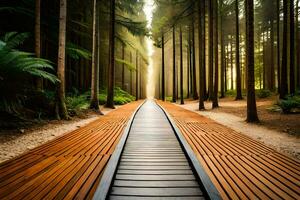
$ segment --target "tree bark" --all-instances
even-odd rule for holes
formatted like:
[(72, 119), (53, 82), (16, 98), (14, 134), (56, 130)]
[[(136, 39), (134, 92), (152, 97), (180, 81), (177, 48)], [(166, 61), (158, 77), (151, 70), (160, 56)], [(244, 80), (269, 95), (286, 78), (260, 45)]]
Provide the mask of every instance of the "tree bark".
[(300, 43), (299, 26), (299, 5), (300, 1), (298, 0), (297, 0), (296, 5), (296, 53), (297, 51), (296, 57), (297, 55), (296, 61), (297, 77), (297, 82), (296, 86), (299, 91), (300, 87)]
[(203, 74), (206, 72), (204, 71), (205, 65), (205, 38), (203, 33), (205, 32), (205, 1), (201, 1), (201, 0), (198, 3), (198, 19), (199, 23), (198, 30), (199, 52), (199, 97), (199, 110), (204, 110), (205, 108), (204, 102), (205, 98), (205, 93), (204, 84), (205, 78), (203, 78), (207, 75)]
[(65, 57), (66, 37), (66, 27), (67, 7), (67, 0), (60, 0), (60, 8), (59, 29), (59, 34), (58, 55), (57, 75), (60, 81), (57, 92), (57, 103), (56, 108), (57, 114), (56, 112), (57, 117), (61, 118), (62, 119), (69, 119), (69, 118), (65, 102)]
[(182, 38), (182, 28), (180, 24), (180, 104), (183, 105), (184, 103), (183, 88), (183, 53)]
[(99, 6), (97, 2), (97, 0), (94, 0), (93, 5), (93, 35), (92, 54), (92, 63), (91, 92), (91, 97), (90, 108), (93, 109), (94, 109), (101, 114), (102, 114), (99, 108), (99, 101), (98, 97), (99, 91), (99, 69), (98, 60), (99, 54), (98, 50), (99, 48), (98, 44), (99, 24)]
[(176, 88), (177, 82), (176, 83), (177, 78), (175, 77), (177, 77), (176, 60), (176, 46), (175, 29), (175, 25), (173, 25), (173, 33), (172, 31), (173, 36), (172, 40), (173, 44), (173, 84), (172, 82), (173, 87), (172, 87), (173, 89), (172, 102), (176, 102), (177, 98), (177, 86)]
[[(122, 78), (121, 82), (123, 83), (121, 83), (123, 91), (124, 89), (125, 91), (125, 65), (126, 64), (122, 63), (122, 76), (121, 80)], [(125, 58), (125, 45), (126, 44), (122, 43), (122, 59), (124, 62)]]
[[(37, 58), (40, 58), (41, 56), (41, 0), (35, 0), (35, 54)], [(36, 82), (37, 90), (43, 90), (43, 79), (41, 78), (37, 78)]]
[(277, 21), (276, 19), (277, 23), (276, 27), (277, 37), (277, 81), (278, 89), (278, 93), (280, 93), (281, 79), (281, 68), (280, 64), (281, 66), (280, 51), (280, 0), (277, 0), (276, 5), (276, 15)]
[(283, 21), (283, 32), (282, 53), (282, 60), (281, 69), (281, 73), (280, 94), (280, 98), (283, 99), (287, 94), (288, 89), (287, 76), (287, 50), (288, 52), (287, 45), (288, 40), (287, 42), (288, 33), (287, 35), (288, 29), (288, 15), (287, 17), (288, 11), (288, 0), (283, 0), (283, 16), (284, 14)]
[(162, 83), (161, 85), (162, 89), (162, 93), (161, 91), (162, 99), (161, 97), (162, 101), (165, 101), (165, 59), (164, 50), (165, 52), (164, 47), (164, 35), (162, 32), (162, 81), (161, 79)]
[(213, 98), (213, 70), (214, 66), (213, 59), (214, 55), (213, 46), (213, 30), (214, 32), (213, 25), (213, 0), (210, 0), (209, 7), (209, 48), (208, 46), (209, 50), (209, 87), (208, 85), (209, 91), (208, 90), (209, 96), (209, 100), (212, 100)]
[(114, 98), (115, 74), (115, 0), (111, 0), (110, 3), (110, 22), (109, 41), (109, 49), (110, 51), (109, 57), (110, 64), (109, 62), (108, 77), (108, 85), (107, 98), (106, 107), (114, 109)]
[(290, 94), (294, 95), (295, 93), (295, 29), (294, 16), (295, 18), (294, 11), (294, 0), (290, 0), (289, 8), (290, 10), (290, 71), (289, 69), (290, 75)]
[(139, 99), (139, 69), (140, 71), (139, 66), (138, 60), (139, 56), (138, 50), (136, 50), (136, 101), (140, 100)]
[[(131, 68), (130, 71), (130, 94), (133, 95), (133, 73)], [(132, 53), (130, 50), (130, 63), (132, 63), (133, 62), (132, 57)]]
[(191, 31), (192, 37), (192, 72), (193, 70), (192, 75), (193, 77), (192, 82), (193, 88), (192, 86), (193, 92), (192, 90), (193, 95), (193, 99), (195, 100), (198, 99), (197, 85), (196, 78), (196, 63), (195, 46), (195, 26), (193, 20), (191, 24), (192, 29), (192, 33)]
[(259, 121), (257, 113), (256, 101), (255, 96), (255, 84), (254, 63), (254, 5), (253, 0), (245, 0), (246, 25), (246, 49), (247, 77), (247, 122), (257, 122)]
[(220, 77), (221, 85), (221, 94), (220, 98), (224, 98), (225, 96), (225, 74), (226, 70), (225, 59), (225, 49), (224, 32), (224, 28), (223, 24), (224, 20), (223, 7), (223, 1), (220, 1), (220, 9), (222, 13), (221, 14), (220, 19), (220, 23), (221, 35), (220, 33), (221, 41), (221, 73)]
[(231, 58), (230, 59), (231, 63), (230, 68), (231, 66), (230, 74), (231, 72), (231, 80), (230, 78), (231, 82), (231, 90), (233, 90), (234, 89), (233, 84), (234, 86), (233, 81), (234, 83), (233, 70), (233, 37), (231, 34), (231, 36), (230, 43), (231, 41), (230, 48), (230, 52)]
[(219, 107), (218, 101), (219, 77), (219, 64), (218, 60), (219, 55), (218, 44), (218, 0), (214, 0), (214, 62), (215, 66), (214, 73), (214, 91), (213, 97), (212, 108), (216, 108)]
[(239, 0), (236, 0), (235, 5), (236, 29), (236, 55), (235, 59), (236, 63), (235, 62), (236, 66), (236, 100), (240, 100), (244, 98), (242, 96), (241, 81), (241, 76), (240, 59), (240, 49), (239, 51), (240, 46), (240, 42), (239, 35), (240, 37), (239, 30)]

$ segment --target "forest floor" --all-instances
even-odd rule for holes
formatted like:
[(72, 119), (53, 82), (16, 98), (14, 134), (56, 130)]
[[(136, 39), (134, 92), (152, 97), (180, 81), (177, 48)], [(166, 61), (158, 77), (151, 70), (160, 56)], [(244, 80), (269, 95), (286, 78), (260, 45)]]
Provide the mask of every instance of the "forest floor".
[(231, 97), (220, 99), (219, 103), (220, 107), (216, 109), (211, 109), (211, 102), (205, 102), (206, 110), (198, 112), (198, 101), (187, 100), (182, 107), (186, 109), (191, 110), (216, 121), (248, 136), (264, 143), (267, 145), (272, 147), (281, 152), (286, 153), (296, 158), (300, 159), (300, 114), (294, 114), (286, 115), (278, 111), (274, 112), (274, 105), (278, 99), (275, 95), (271, 97), (257, 100), (257, 106), (260, 123), (256, 124), (249, 124), (245, 122), (246, 116), (246, 100), (236, 101)]
[[(90, 123), (95, 120), (100, 116), (92, 111), (88, 111), (79, 117), (75, 117), (68, 121), (64, 120), (61, 121), (57, 120), (44, 121), (28, 127), (20, 129), (0, 130), (0, 163), (13, 158), (24, 153), (53, 139), (67, 133), (77, 129)], [(101, 108), (101, 111), (105, 114), (109, 113), (112, 109), (105, 108)]]

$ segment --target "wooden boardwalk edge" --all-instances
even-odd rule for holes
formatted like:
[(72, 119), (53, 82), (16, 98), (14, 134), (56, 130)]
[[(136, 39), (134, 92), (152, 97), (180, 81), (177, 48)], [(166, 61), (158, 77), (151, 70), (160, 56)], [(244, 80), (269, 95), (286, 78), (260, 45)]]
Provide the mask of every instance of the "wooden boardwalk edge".
[(142, 106), (145, 102), (144, 100), (144, 102), (140, 104), (136, 110), (135, 110), (127, 124), (126, 128), (124, 130), (121, 138), (115, 149), (115, 150), (112, 155), (108, 162), (103, 174), (100, 182), (93, 197), (93, 200), (105, 200), (110, 189), (111, 185), (112, 182), (115, 175), (118, 164), (120, 162), (120, 158), (124, 148), (127, 139), (134, 119), (137, 113)]
[(176, 138), (177, 137), (182, 148), (188, 159), (188, 160), (193, 168), (194, 173), (196, 174), (200, 184), (202, 184), (203, 189), (207, 194), (207, 195), (210, 199), (217, 200), (222, 199), (219, 194), (218, 190), (216, 188), (200, 163), (197, 158), (194, 152), (191, 148), (190, 146), (172, 118), (169, 114), (160, 104), (156, 102), (157, 104), (162, 110), (166, 116), (172, 127), (172, 128), (176, 134)]

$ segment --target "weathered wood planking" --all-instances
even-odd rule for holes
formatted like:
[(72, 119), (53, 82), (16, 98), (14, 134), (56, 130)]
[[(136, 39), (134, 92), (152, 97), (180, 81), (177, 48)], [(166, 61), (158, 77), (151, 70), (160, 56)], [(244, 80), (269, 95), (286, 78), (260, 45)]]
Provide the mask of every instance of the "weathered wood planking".
[(187, 141), (197, 156), (198, 160), (204, 168), (212, 181), (217, 188), (223, 199), (300, 199), (300, 163), (299, 161), (279, 153), (263, 144), (220, 124), (213, 121), (198, 114), (184, 109), (172, 104), (158, 101), (159, 103), (171, 116)]

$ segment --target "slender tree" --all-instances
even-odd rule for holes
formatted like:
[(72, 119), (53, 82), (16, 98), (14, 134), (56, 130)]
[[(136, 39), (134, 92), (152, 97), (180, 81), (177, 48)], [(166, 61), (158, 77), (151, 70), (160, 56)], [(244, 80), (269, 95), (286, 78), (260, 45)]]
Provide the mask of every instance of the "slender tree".
[(280, 2), (282, 1), (278, 0), (276, 2), (276, 29), (277, 35), (276, 33), (277, 37), (277, 79), (278, 89), (278, 93), (280, 93), (281, 79), (281, 68), (280, 64), (281, 66), (280, 53), (280, 13), (281, 15), (280, 10)]
[(108, 77), (108, 85), (107, 98), (106, 107), (111, 108), (115, 108), (114, 105), (114, 96), (115, 68), (115, 0), (111, 0), (110, 3), (110, 21), (109, 40), (109, 49), (110, 53), (109, 56), (110, 64), (109, 62)]
[(214, 38), (214, 62), (215, 66), (214, 71), (214, 91), (213, 95), (212, 108), (216, 108), (220, 106), (218, 104), (219, 80), (219, 64), (218, 60), (219, 55), (218, 42), (218, 0), (214, 0)]
[[(35, 0), (35, 53), (36, 57), (40, 58), (41, 56), (41, 0)], [(43, 80), (40, 78), (38, 78), (37, 81), (37, 88), (38, 90), (42, 90), (43, 88)]]
[(241, 76), (240, 59), (240, 41), (239, 36), (240, 38), (239, 29), (239, 0), (236, 0), (235, 3), (235, 9), (236, 27), (236, 49), (235, 47), (236, 53), (235, 57), (236, 71), (236, 100), (240, 100), (244, 98), (242, 97), (241, 80)]
[(135, 83), (136, 87), (136, 101), (140, 100), (139, 99), (139, 72), (140, 70), (139, 65), (139, 61), (138, 63), (139, 59), (139, 53), (137, 49), (136, 52), (136, 85)]
[(226, 69), (225, 56), (225, 47), (224, 30), (224, 12), (223, 10), (224, 6), (224, 2), (222, 1), (220, 1), (220, 28), (221, 46), (221, 72), (220, 76), (221, 86), (221, 94), (220, 98), (224, 98), (225, 96), (225, 73)]
[(288, 3), (287, 1), (289, 0), (283, 0), (283, 31), (282, 54), (281, 74), (281, 76), (280, 81), (281, 79), (280, 88), (280, 98), (283, 99), (288, 93), (287, 73), (287, 60), (288, 62), (287, 53), (287, 49), (288, 25)]
[(290, 66), (290, 71), (289, 69), (290, 75), (290, 94), (295, 94), (295, 25), (294, 5), (294, 0), (290, 0), (289, 6), (290, 20), (290, 26), (289, 24), (290, 30)]
[(162, 75), (162, 80), (160, 81), (162, 81), (161, 85), (162, 89), (161, 93), (162, 97), (161, 95), (163, 101), (165, 101), (165, 55), (164, 51), (165, 53), (164, 46), (165, 45), (164, 42), (165, 44), (164, 37), (164, 33), (162, 33), (162, 38), (161, 36), (162, 40), (161, 42), (162, 44), (161, 43), (162, 51), (162, 73), (161, 77)]
[(67, 0), (60, 0), (60, 8), (59, 29), (59, 36), (58, 53), (58, 57), (57, 74), (60, 81), (60, 83), (58, 86), (57, 95), (57, 99), (56, 112), (57, 118), (65, 119), (69, 118), (65, 102), (65, 59), (66, 39), (66, 28), (67, 8)]
[(210, 0), (209, 3), (209, 47), (208, 45), (209, 51), (209, 87), (208, 85), (209, 91), (209, 100), (212, 100), (213, 98), (213, 71), (214, 73), (213, 68), (214, 68), (213, 61), (214, 53), (213, 48), (214, 50), (213, 43), (213, 30), (214, 32), (213, 25), (213, 0)]
[(176, 59), (176, 45), (175, 30), (176, 32), (175, 27), (175, 25), (173, 25), (172, 29), (173, 39), (172, 37), (173, 44), (173, 48), (172, 46), (173, 50), (173, 80), (172, 87), (173, 91), (172, 98), (172, 102), (176, 102), (177, 98), (177, 89), (176, 84), (177, 86), (177, 81), (175, 80), (177, 80), (176, 76), (177, 78)]
[(255, 85), (254, 64), (254, 5), (253, 0), (245, 0), (245, 4), (246, 26), (246, 52), (247, 74), (247, 122), (255, 122), (259, 121), (257, 113), (256, 101), (255, 96)]
[(192, 32), (191, 30), (192, 38), (192, 77), (193, 75), (192, 82), (193, 98), (194, 100), (198, 99), (196, 76), (196, 63), (195, 46), (195, 27), (194, 22), (193, 20), (191, 24)]
[[(122, 73), (121, 77), (122, 75), (121, 80), (122, 89), (125, 90), (125, 63), (122, 63)], [(122, 59), (124, 62), (125, 58), (125, 45), (122, 41)]]
[(99, 25), (99, 8), (100, 10), (99, 3), (95, 0), (94, 0), (93, 5), (93, 35), (92, 54), (92, 68), (91, 87), (91, 97), (90, 108), (95, 110), (101, 114), (102, 114), (100, 110), (99, 109), (99, 100), (98, 96), (99, 92), (99, 67), (98, 63), (99, 49), (98, 43)]
[(205, 98), (204, 83), (205, 79), (203, 78), (207, 75), (204, 74), (205, 62), (205, 39), (204, 35), (205, 29), (205, 1), (198, 0), (198, 21), (199, 23), (198, 28), (198, 32), (199, 52), (199, 97), (199, 110), (201, 110), (205, 109), (204, 102)]
[(182, 42), (183, 44), (182, 39), (182, 28), (180, 24), (180, 104), (184, 104), (183, 88), (183, 46)]

